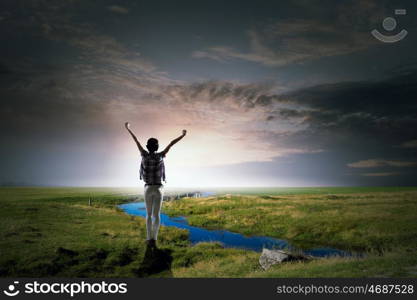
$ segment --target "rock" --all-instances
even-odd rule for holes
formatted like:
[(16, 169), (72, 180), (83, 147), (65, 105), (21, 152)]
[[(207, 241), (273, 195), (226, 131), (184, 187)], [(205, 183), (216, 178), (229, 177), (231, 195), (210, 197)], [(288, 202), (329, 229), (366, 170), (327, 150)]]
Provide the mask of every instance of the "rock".
[(265, 270), (269, 269), (271, 266), (280, 263), (290, 261), (303, 260), (307, 260), (312, 258), (307, 256), (297, 254), (293, 254), (283, 250), (271, 250), (264, 248), (263, 247), (262, 253), (259, 259), (259, 262), (262, 268)]
[(263, 247), (262, 253), (259, 259), (259, 262), (262, 268), (265, 270), (269, 269), (272, 265), (288, 260), (289, 256), (289, 254), (284, 251), (280, 250), (271, 250), (264, 248)]

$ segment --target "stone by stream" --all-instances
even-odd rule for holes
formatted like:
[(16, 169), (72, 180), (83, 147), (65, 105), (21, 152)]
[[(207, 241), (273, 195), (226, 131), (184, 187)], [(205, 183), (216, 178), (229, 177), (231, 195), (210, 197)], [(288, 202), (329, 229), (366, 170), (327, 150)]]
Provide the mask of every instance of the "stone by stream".
[(262, 268), (265, 270), (269, 269), (271, 266), (280, 263), (290, 261), (304, 261), (313, 259), (313, 257), (308, 255), (297, 254), (291, 253), (287, 251), (281, 250), (272, 250), (265, 248), (263, 248), (262, 253), (259, 259), (259, 262)]

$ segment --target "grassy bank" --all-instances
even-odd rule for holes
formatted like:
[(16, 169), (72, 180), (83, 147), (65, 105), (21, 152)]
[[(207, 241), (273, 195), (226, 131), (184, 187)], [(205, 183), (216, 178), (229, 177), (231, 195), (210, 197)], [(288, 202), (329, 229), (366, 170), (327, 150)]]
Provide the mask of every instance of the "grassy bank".
[(249, 235), (264, 235), (272, 237), (287, 239), (297, 246), (305, 248), (329, 246), (349, 250), (382, 252), (417, 244), (417, 191), (407, 190), (399, 192), (395, 189), (391, 192), (363, 192), (344, 194), (306, 194), (264, 195), (260, 196), (244, 195), (228, 195), (196, 199), (188, 198), (165, 204), (164, 211), (172, 215), (187, 215), (190, 224), (211, 229), (224, 229)]
[[(365, 249), (372, 253), (363, 259), (334, 258), (304, 263), (288, 263), (273, 267), (266, 272), (261, 270), (258, 264), (259, 253), (235, 249), (224, 249), (216, 243), (203, 243), (193, 246), (188, 243), (186, 231), (170, 227), (161, 227), (158, 250), (151, 255), (144, 244), (145, 226), (143, 219), (129, 216), (115, 208), (115, 204), (132, 201), (136, 198), (135, 190), (115, 189), (36, 188), (0, 188), (0, 276), (36, 277), (40, 276), (73, 277), (251, 277), (302, 277), (347, 276), (352, 277), (375, 276), (407, 276), (416, 277), (417, 260), (415, 247), (417, 238), (416, 217), (416, 193), (409, 190), (402, 191), (364, 192), (330, 195), (319, 193), (274, 193), (258, 196), (224, 196), (183, 200), (164, 204), (166, 212), (188, 216), (190, 223), (210, 228), (223, 228), (251, 235), (256, 234), (287, 238), (296, 244), (307, 246), (332, 245), (341, 248)], [(89, 197), (93, 197), (92, 206), (87, 205)]]

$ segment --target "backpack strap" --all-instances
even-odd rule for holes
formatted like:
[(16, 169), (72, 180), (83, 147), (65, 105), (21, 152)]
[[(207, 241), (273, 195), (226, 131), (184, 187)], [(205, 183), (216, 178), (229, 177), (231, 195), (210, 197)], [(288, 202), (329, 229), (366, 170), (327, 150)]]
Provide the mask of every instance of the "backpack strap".
[(160, 168), (162, 179), (162, 180), (166, 182), (165, 167), (163, 159), (160, 167), (161, 169)]

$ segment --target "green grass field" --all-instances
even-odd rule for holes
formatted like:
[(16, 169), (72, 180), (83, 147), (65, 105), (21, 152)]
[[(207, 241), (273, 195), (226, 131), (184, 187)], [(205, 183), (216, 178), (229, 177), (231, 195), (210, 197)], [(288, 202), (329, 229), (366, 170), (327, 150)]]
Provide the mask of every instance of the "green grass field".
[[(186, 198), (164, 204), (164, 213), (187, 216), (190, 224), (208, 228), (225, 229), (249, 235), (262, 235), (287, 239), (294, 245), (305, 248), (327, 246), (366, 253), (364, 258), (336, 258), (320, 259), (307, 262), (290, 262), (275, 266), (264, 272), (258, 264), (259, 252), (234, 249), (225, 249), (216, 243), (202, 243), (191, 246), (187, 238), (187, 231), (169, 227), (161, 227), (157, 251), (150, 255), (145, 246), (145, 224), (142, 218), (129, 216), (116, 208), (116, 204), (130, 202), (138, 198), (138, 189), (88, 188), (8, 188), (0, 188), (0, 201), (2, 209), (0, 213), (0, 276), (35, 277), (261, 277), (417, 277), (417, 188), (318, 188), (218, 189), (219, 194), (214, 197), (200, 198)], [(92, 206), (88, 205), (88, 198), (92, 198)]]

